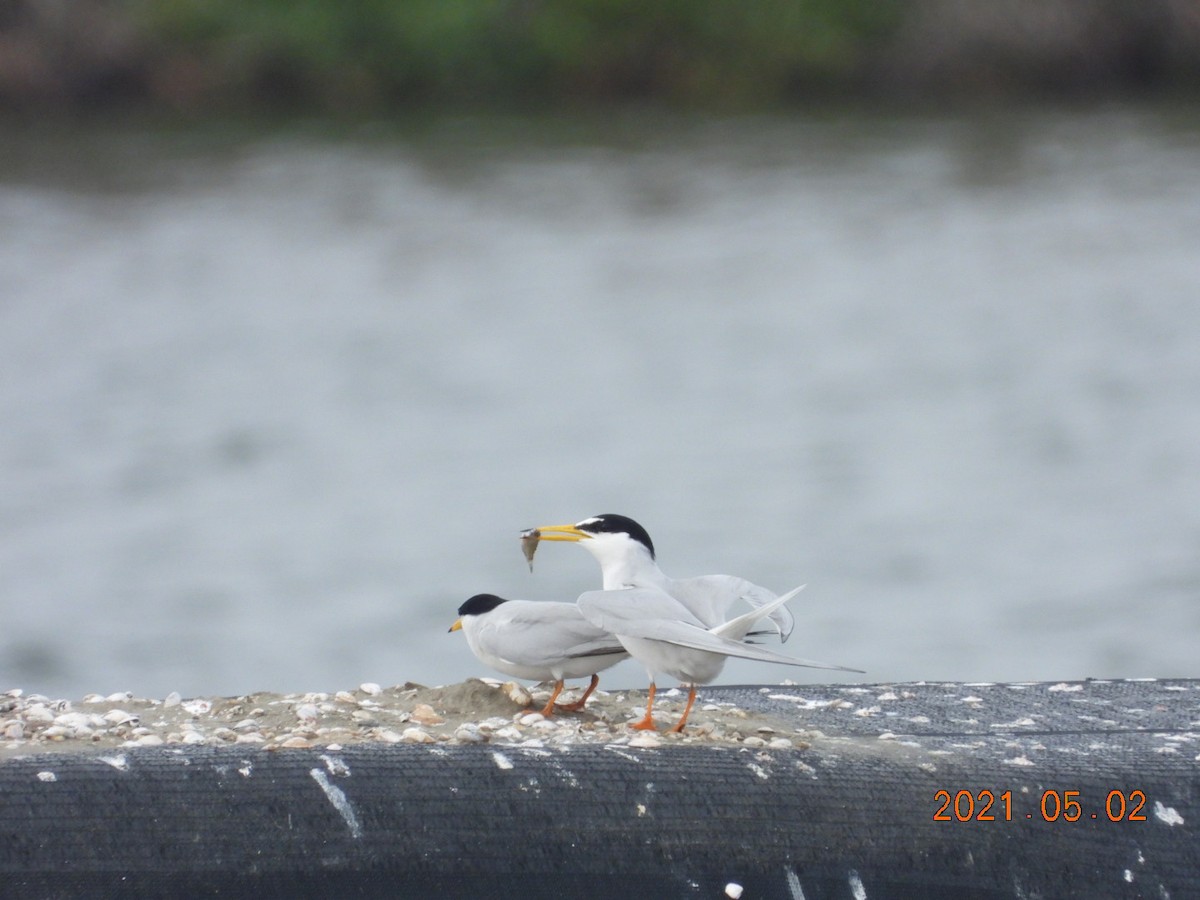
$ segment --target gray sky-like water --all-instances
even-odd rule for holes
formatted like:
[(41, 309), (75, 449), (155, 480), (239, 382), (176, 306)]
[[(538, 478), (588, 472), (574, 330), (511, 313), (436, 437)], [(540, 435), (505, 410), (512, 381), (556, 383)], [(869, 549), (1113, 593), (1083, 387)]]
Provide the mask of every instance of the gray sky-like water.
[[(668, 574), (735, 573), (780, 591), (806, 581), (788, 653), (866, 668), (868, 680), (1007, 680), (1196, 675), (1200, 626), (1200, 117), (1121, 108), (938, 119), (843, 117), (714, 121), (624, 118), (615, 123), (461, 120), (330, 134), (294, 125), (268, 131), (6, 128), (0, 138), (0, 686), (70, 696), (127, 689), (143, 694), (339, 689), (362, 681), (443, 683), (486, 672), (447, 625), (471, 593), (562, 600), (599, 585), (597, 566), (578, 546), (544, 545), (531, 576), (516, 544), (521, 528), (621, 511), (647, 526)], [(827, 680), (826, 672), (735, 663), (722, 681)], [(605, 682), (642, 687), (645, 673), (627, 661)]]

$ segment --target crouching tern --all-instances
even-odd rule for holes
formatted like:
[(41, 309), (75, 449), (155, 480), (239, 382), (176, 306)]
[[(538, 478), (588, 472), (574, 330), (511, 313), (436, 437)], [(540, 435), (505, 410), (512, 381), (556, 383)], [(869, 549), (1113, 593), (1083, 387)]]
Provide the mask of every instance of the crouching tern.
[(588, 622), (575, 603), (507, 600), (491, 594), (476, 594), (458, 608), (458, 619), (449, 627), (450, 632), (462, 630), (472, 651), (479, 660), (500, 672), (520, 678), (555, 682), (551, 697), (541, 712), (546, 718), (551, 716), (566, 679), (591, 676), (591, 683), (578, 701), (557, 706), (560, 710), (580, 711), (599, 682), (599, 672), (628, 657), (628, 652), (615, 636)]
[(718, 676), (728, 656), (795, 666), (857, 672), (862, 670), (816, 661), (794, 658), (742, 641), (758, 621), (779, 609), (803, 589), (803, 585), (765, 605), (713, 627), (709, 627), (681, 603), (658, 588), (634, 588), (586, 592), (579, 597), (577, 605), (584, 618), (593, 625), (616, 636), (629, 654), (645, 666), (650, 680), (645, 717), (630, 727), (642, 730), (656, 730), (652, 714), (658, 674), (668, 674), (689, 687), (687, 704), (681, 717), (671, 731), (682, 732), (696, 698), (697, 684), (708, 683)]

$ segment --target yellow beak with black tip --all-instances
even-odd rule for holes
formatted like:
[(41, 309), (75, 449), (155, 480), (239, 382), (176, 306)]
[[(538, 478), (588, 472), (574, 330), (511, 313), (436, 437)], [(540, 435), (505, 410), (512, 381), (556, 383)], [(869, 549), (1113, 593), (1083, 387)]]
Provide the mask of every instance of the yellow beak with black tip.
[(462, 622), (461, 618), (453, 623), (448, 630), (448, 632), (452, 632), (457, 631), (462, 629)]

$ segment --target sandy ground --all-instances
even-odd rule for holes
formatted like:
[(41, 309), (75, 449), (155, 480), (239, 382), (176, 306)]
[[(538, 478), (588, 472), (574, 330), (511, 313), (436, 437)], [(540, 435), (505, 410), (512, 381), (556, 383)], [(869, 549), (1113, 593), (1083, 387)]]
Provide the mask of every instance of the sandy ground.
[[(645, 691), (595, 691), (582, 712), (557, 712), (548, 719), (539, 713), (549, 696), (548, 685), (530, 689), (514, 682), (471, 679), (459, 684), (431, 687), (412, 683), (386, 688), (366, 683), (353, 690), (299, 694), (259, 693), (241, 697), (184, 699), (175, 693), (161, 700), (133, 698), (131, 694), (91, 695), (76, 701), (58, 700), (14, 690), (0, 695), (0, 759), (49, 752), (82, 752), (141, 746), (201, 744), (253, 744), (267, 749), (345, 746), (363, 742), (476, 744), (481, 743), (539, 746), (592, 743), (658, 746), (669, 743), (720, 743), (780, 749), (807, 747), (806, 734), (782, 719), (742, 709), (730, 703), (697, 701), (684, 734), (667, 733), (683, 710), (686, 694), (678, 690), (660, 690), (654, 709), (660, 732), (634, 731), (627, 726), (644, 714)], [(564, 692), (559, 702), (570, 702), (581, 694), (579, 689)]]

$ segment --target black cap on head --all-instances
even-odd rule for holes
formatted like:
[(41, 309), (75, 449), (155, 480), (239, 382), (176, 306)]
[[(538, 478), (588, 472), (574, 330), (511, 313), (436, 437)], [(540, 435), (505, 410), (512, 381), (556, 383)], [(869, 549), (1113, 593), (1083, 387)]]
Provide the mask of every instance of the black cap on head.
[(646, 546), (652, 558), (655, 558), (655, 550), (651, 539), (647, 531), (636, 521), (626, 516), (619, 514), (601, 514), (578, 523), (576, 527), (593, 534), (608, 533), (618, 534), (624, 533)]
[(457, 612), (458, 616), (481, 615), (493, 610), (506, 601), (502, 598), (492, 594), (478, 594), (471, 597), (460, 606)]

